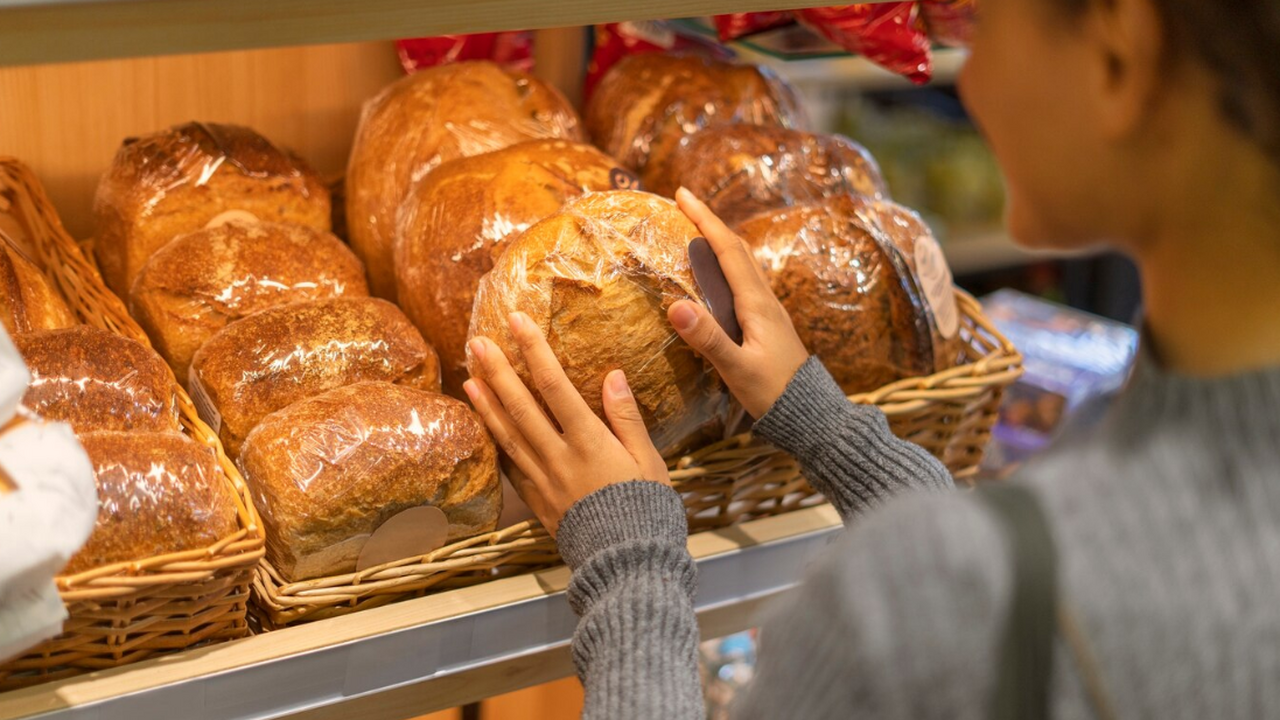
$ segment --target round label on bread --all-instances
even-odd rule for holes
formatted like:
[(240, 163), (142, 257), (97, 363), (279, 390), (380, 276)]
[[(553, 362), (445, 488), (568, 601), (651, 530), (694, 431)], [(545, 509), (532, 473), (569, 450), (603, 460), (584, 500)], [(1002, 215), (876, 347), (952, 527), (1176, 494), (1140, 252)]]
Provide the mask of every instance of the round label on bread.
[(937, 241), (932, 236), (922, 235), (915, 240), (915, 262), (923, 291), (929, 304), (933, 311), (938, 329), (943, 337), (949, 339), (955, 336), (958, 330), (959, 321), (953, 285), (953, 276)]
[(356, 564), (356, 571), (360, 572), (370, 568), (408, 558), (423, 556), (443, 546), (447, 539), (449, 528), (448, 518), (440, 508), (433, 506), (420, 506), (405, 510), (393, 516), (374, 531), (362, 548)]
[(610, 186), (615, 190), (642, 190), (640, 179), (633, 173), (623, 168), (618, 167), (612, 169), (609, 174)]

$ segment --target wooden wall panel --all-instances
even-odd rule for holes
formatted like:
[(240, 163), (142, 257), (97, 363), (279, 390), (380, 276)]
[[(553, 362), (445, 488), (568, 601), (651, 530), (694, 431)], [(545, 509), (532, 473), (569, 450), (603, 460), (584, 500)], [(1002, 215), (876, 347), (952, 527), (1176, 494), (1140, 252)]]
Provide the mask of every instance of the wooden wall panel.
[(384, 42), (242, 51), (37, 66), (0, 68), (0, 153), (17, 156), (32, 166), (43, 182), (73, 235), (83, 238), (92, 232), (90, 209), (95, 185), (123, 138), (194, 119), (245, 124), (307, 158), (326, 177), (343, 171), (362, 102), (401, 74), (392, 44)]

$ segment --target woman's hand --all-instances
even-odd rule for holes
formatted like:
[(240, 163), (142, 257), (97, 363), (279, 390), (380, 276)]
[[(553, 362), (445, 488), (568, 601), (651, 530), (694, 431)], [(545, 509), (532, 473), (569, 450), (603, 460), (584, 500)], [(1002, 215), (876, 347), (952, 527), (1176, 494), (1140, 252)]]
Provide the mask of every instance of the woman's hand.
[(469, 345), (480, 369), (480, 377), (467, 380), (464, 389), (516, 471), (507, 473), (518, 492), (553, 537), (563, 516), (575, 502), (610, 484), (640, 479), (670, 483), (666, 464), (653, 445), (622, 370), (614, 370), (605, 377), (602, 398), (612, 432), (593, 412), (569, 380), (539, 329), (524, 313), (513, 313), (509, 319), (511, 332), (528, 367), (535, 387), (556, 420), (554, 425), (497, 345), (487, 338), (474, 338)]
[(760, 418), (772, 407), (809, 354), (797, 334), (786, 311), (775, 297), (761, 268), (746, 244), (687, 189), (681, 187), (675, 195), (680, 209), (695, 223), (714, 251), (734, 295), (734, 306), (744, 337), (741, 347), (731, 340), (707, 310), (694, 302), (680, 301), (672, 305), (668, 312), (670, 322), (685, 342), (714, 365), (731, 391), (754, 418)]

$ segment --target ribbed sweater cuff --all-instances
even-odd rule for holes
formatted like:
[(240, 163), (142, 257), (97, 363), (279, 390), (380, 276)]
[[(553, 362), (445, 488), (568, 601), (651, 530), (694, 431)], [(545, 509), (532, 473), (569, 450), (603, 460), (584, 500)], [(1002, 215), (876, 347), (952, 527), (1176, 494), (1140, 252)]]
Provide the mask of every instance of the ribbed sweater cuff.
[(795, 456), (803, 458), (829, 442), (832, 428), (851, 421), (874, 432), (882, 414), (876, 407), (852, 404), (817, 356), (811, 356), (792, 377), (782, 395), (753, 427), (753, 433)]
[(680, 495), (668, 485), (650, 480), (635, 480), (609, 485), (576, 502), (565, 515), (558, 528), (557, 539), (560, 555), (572, 569), (577, 569), (596, 553), (609, 548), (635, 541), (657, 541), (685, 546), (688, 529), (684, 507)]

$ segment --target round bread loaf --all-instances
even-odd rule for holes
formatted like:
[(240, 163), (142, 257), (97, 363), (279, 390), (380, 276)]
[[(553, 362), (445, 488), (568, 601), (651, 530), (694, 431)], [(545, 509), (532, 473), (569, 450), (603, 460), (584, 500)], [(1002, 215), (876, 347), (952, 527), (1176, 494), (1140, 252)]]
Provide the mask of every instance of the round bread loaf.
[(939, 362), (944, 353), (935, 349), (935, 342), (942, 343), (928, 301), (906, 255), (896, 244), (866, 201), (843, 195), (815, 204), (777, 210), (758, 215), (739, 226), (739, 231), (764, 264), (775, 294), (786, 308), (802, 341), (811, 352), (818, 355), (847, 394), (866, 392), (902, 378), (930, 374), (951, 365)]
[(189, 381), (192, 397), (202, 417), (219, 433), (228, 454), (237, 458), (245, 436), (264, 416), (298, 401), (329, 390), (367, 380), (387, 381), (433, 391), (440, 389), (437, 355), (403, 313), (393, 304), (379, 299), (341, 297), (274, 307), (235, 321), (211, 337), (193, 356)]
[(732, 227), (761, 212), (802, 204), (810, 204), (835, 195), (855, 194), (876, 197), (887, 196), (887, 190), (877, 164), (865, 148), (842, 136), (816, 134), (779, 127), (742, 124), (715, 128), (685, 138), (674, 152), (666, 175), (656, 180), (650, 191), (670, 196), (682, 185), (703, 201), (722, 219)]
[(491, 271), (480, 281), (469, 336), (487, 336), (501, 347), (527, 385), (531, 378), (510, 334), (507, 317), (516, 310), (523, 311), (541, 328), (571, 381), (598, 415), (603, 416), (601, 399), (603, 379), (609, 371), (623, 369), (654, 442), (665, 455), (684, 448), (686, 441), (723, 426), (730, 398), (714, 369), (674, 333), (665, 310), (680, 298), (703, 302), (688, 264), (687, 245), (699, 231), (670, 201), (644, 192), (612, 191), (585, 195), (511, 240)]
[(72, 327), (78, 322), (60, 295), (40, 269), (6, 236), (0, 234), (0, 321), (11, 336), (30, 331)]
[(327, 231), (330, 227), (330, 202), (327, 190), (318, 175), (300, 158), (276, 147), (251, 129), (239, 126), (191, 122), (143, 137), (126, 139), (99, 184), (94, 201), (96, 232), (94, 251), (108, 286), (121, 297), (126, 297), (134, 279), (149, 257), (176, 236), (197, 230), (227, 211), (251, 214), (260, 220), (297, 223)]
[(476, 289), (481, 277), (491, 269), (506, 240), (554, 213), (567, 201), (589, 191), (608, 191), (618, 163), (589, 145), (557, 140), (539, 140), (519, 144), (502, 150), (445, 163), (413, 188), (400, 209), (395, 264), (400, 305), (440, 354), (445, 390), (457, 396), (466, 377), (465, 344)]
[(382, 382), (365, 382), (322, 393), (267, 416), (247, 437), (239, 461), (267, 530), (267, 558), (286, 579), (293, 581), (354, 571), (359, 554), (369, 536), (396, 513), (426, 504), (440, 508), (448, 520), (448, 542), (495, 529), (502, 508), (496, 450), (482, 422), (464, 403), (441, 395)]
[(463, 62), (423, 69), (392, 84), (365, 104), (348, 167), (345, 188), (347, 203), (346, 222), (351, 245), (366, 264), (374, 294), (394, 300), (396, 291), (393, 259), (396, 213), (412, 184), (446, 161), (490, 152), (523, 141), (541, 138), (583, 139), (578, 119), (571, 106), (557, 90), (528, 74), (506, 69), (492, 62)]
[(288, 303), (342, 296), (367, 297), (368, 291), (363, 266), (347, 246), (326, 231), (289, 223), (259, 223), (235, 221), (180, 236), (151, 256), (133, 283), (129, 301), (129, 309), (185, 387), (191, 359), (201, 345), (229, 323), (258, 311)]
[(34, 332), (16, 335), (13, 340), (31, 373), (31, 382), (22, 400), (23, 411), (41, 418), (69, 423), (77, 433), (100, 430), (174, 432), (181, 430), (172, 375), (160, 357), (151, 349), (138, 342), (102, 329), (81, 325), (69, 328)]
[(807, 124), (794, 92), (767, 67), (729, 63), (700, 56), (645, 53), (626, 57), (610, 68), (594, 91), (585, 108), (584, 121), (594, 143), (638, 174), (646, 189), (655, 189), (667, 173), (666, 166), (681, 139), (702, 129), (740, 123), (799, 128)]
[(200, 445), (181, 433), (93, 432), (80, 435), (80, 440), (94, 467), (100, 508), (95, 527), (87, 543), (69, 562), (62, 574), (71, 575), (108, 564), (146, 559), (154, 556), (206, 547), (238, 530), (236, 502), (218, 466), (213, 449)]

